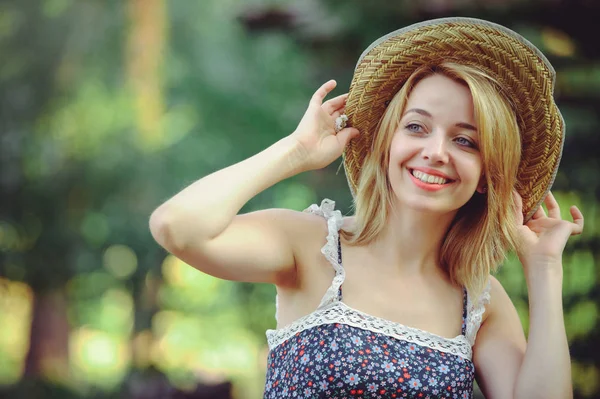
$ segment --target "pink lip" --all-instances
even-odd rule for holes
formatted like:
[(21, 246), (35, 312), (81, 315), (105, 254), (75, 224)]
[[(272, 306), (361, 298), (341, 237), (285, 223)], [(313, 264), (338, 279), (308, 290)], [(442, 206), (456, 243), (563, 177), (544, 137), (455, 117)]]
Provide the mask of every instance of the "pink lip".
[[(453, 183), (452, 179), (450, 182), (443, 184), (433, 184), (425, 183), (413, 176), (409, 169), (407, 170), (410, 178), (416, 186), (426, 191), (434, 192), (446, 188)], [(433, 175), (445, 178), (451, 180), (444, 175), (440, 174), (439, 172), (435, 173), (430, 173), (423, 169), (420, 168), (415, 170), (417, 170)]]
[(416, 167), (414, 168), (409, 168), (409, 170), (417, 170), (427, 174), (439, 177), (441, 177), (448, 180), (455, 180), (450, 177), (437, 170), (429, 168), (421, 167)]

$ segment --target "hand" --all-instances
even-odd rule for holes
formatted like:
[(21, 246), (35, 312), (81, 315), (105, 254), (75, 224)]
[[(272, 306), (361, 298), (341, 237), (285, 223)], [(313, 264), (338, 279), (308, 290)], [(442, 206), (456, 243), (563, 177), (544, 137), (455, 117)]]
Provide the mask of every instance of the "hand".
[(526, 272), (532, 272), (527, 268), (542, 267), (559, 267), (562, 274), (562, 254), (570, 236), (583, 233), (584, 218), (581, 212), (575, 205), (569, 209), (574, 222), (561, 219), (559, 204), (550, 191), (543, 201), (548, 210), (548, 216), (541, 206), (527, 223), (523, 225), (522, 198), (516, 193), (518, 231), (520, 242), (517, 252)]
[(306, 170), (319, 169), (328, 165), (336, 159), (340, 157), (349, 140), (358, 135), (358, 130), (350, 127), (343, 129), (336, 134), (334, 127), (335, 119), (344, 112), (347, 94), (341, 95), (323, 103), (324, 97), (336, 87), (336, 81), (330, 80), (321, 86), (314, 94), (305, 113), (298, 126), (291, 136), (297, 144), (299, 152)]

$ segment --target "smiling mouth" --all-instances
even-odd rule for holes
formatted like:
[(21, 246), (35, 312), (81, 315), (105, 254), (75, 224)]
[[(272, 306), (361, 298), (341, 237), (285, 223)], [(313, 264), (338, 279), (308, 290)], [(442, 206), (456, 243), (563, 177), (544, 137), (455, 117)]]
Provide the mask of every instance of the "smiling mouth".
[(448, 179), (438, 176), (428, 174), (421, 171), (416, 170), (412, 169), (409, 169), (409, 173), (414, 177), (420, 181), (427, 184), (438, 185), (443, 185), (448, 184), (454, 182), (454, 180)]

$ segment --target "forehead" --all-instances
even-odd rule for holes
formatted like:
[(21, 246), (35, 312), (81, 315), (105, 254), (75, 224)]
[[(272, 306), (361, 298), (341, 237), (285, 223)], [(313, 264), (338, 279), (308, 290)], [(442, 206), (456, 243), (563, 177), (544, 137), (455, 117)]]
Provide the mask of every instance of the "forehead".
[(421, 108), (426, 110), (435, 116), (435, 114), (446, 114), (468, 119), (472, 120), (474, 112), (471, 93), (467, 85), (456, 81), (442, 74), (433, 74), (419, 81), (412, 90), (407, 99), (406, 110), (413, 108)]

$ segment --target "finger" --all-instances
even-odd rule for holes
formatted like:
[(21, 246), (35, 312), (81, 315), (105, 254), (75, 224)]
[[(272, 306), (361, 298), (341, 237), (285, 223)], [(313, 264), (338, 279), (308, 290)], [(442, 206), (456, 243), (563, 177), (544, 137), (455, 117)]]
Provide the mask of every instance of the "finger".
[(583, 232), (584, 224), (584, 218), (582, 213), (576, 206), (572, 206), (570, 209), (571, 216), (573, 217), (573, 222), (574, 226), (572, 232), (573, 235), (581, 234)]
[(335, 80), (330, 80), (322, 85), (313, 95), (311, 99), (311, 103), (320, 106), (322, 105), (324, 99), (327, 95), (330, 92), (336, 87), (337, 83)]
[(540, 219), (536, 220), (530, 219), (526, 224), (527, 228), (536, 233), (536, 234), (540, 234), (544, 231), (544, 227), (543, 223), (540, 223)]
[(552, 218), (559, 219), (561, 219), (560, 210), (560, 206), (551, 192), (549, 192), (544, 200), (544, 202), (548, 211), (548, 216)]
[(513, 194), (515, 209), (515, 214), (518, 226), (523, 225), (524, 221), (522, 205), (522, 198), (518, 192), (516, 191), (518, 190), (513, 190)]
[(323, 106), (324, 110), (331, 115), (337, 110), (344, 107), (348, 96), (348, 94), (346, 93), (329, 100), (324, 103)]
[(346, 106), (344, 103), (340, 108), (336, 109), (331, 115), (333, 119), (335, 119), (340, 116), (340, 115), (345, 114)]
[(345, 105), (343, 105), (343, 106), (334, 111), (331, 115), (331, 116), (334, 120), (341, 115), (345, 113)]
[(532, 218), (533, 220), (541, 218), (546, 217), (546, 213), (542, 206), (540, 205), (539, 207), (533, 215)]
[(336, 137), (337, 137), (342, 148), (345, 148), (349, 141), (359, 135), (359, 133), (358, 129), (352, 127), (348, 127), (341, 130), (337, 133)]

